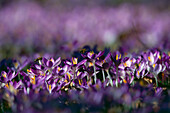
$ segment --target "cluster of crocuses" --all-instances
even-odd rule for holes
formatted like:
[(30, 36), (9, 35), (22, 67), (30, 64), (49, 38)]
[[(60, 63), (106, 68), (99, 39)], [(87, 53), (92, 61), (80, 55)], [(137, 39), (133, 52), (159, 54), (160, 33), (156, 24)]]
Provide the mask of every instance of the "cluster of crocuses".
[[(27, 62), (22, 65), (18, 65), (18, 61), (14, 63), (14, 68), (7, 67), (7, 71), (1, 71), (0, 84), (1, 89), (7, 90), (10, 94), (15, 96), (19, 95), (23, 93), (26, 95), (34, 94), (38, 94), (43, 91), (47, 91), (49, 93), (45, 95), (62, 95), (62, 92), (67, 92), (72, 95), (73, 91), (79, 91), (78, 95), (83, 93), (80, 93), (90, 89), (96, 91), (93, 96), (88, 98), (94, 99), (96, 103), (100, 103), (100, 97), (103, 98), (100, 93), (96, 89), (106, 89), (110, 87), (116, 88), (120, 88), (128, 86), (128, 88), (133, 87), (137, 84), (147, 87), (147, 85), (152, 85), (152, 88), (157, 92), (154, 94), (158, 94), (163, 91), (163, 87), (166, 89), (169, 85), (170, 58), (169, 53), (162, 52), (157, 49), (153, 49), (139, 54), (121, 54), (119, 51), (111, 52), (102, 51), (98, 52), (82, 50), (81, 54), (78, 58), (74, 57), (70, 59), (61, 59), (61, 57), (55, 58), (48, 58), (42, 57), (38, 58), (34, 61), (29, 63), (30, 67), (25, 72), (22, 68), (26, 67)], [(125, 95), (125, 103), (128, 104), (131, 100), (131, 96)], [(121, 94), (121, 90), (116, 92)], [(4, 96), (9, 98), (9, 94)]]

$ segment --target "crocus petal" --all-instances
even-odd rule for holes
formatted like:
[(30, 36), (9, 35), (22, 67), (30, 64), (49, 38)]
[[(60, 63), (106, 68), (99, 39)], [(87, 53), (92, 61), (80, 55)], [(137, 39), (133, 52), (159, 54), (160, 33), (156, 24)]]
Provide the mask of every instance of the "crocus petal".
[(161, 72), (162, 68), (161, 64), (156, 64), (155, 69), (154, 67), (154, 71), (157, 75), (158, 74)]
[(154, 64), (154, 56), (152, 52), (149, 52), (148, 55), (148, 60), (151, 66), (152, 65)]
[(58, 66), (61, 62), (61, 57), (60, 57), (55, 61), (54, 66)]
[(45, 58), (43, 58), (42, 61), (45, 66), (47, 66), (47, 61), (49, 61)]
[(51, 68), (53, 66), (53, 62), (51, 61), (47, 61), (47, 65), (46, 63), (47, 67)]
[(104, 51), (100, 51), (96, 56), (96, 58), (100, 57), (106, 52)]
[(14, 72), (10, 71), (8, 74), (8, 79), (11, 80), (15, 77), (15, 70)]

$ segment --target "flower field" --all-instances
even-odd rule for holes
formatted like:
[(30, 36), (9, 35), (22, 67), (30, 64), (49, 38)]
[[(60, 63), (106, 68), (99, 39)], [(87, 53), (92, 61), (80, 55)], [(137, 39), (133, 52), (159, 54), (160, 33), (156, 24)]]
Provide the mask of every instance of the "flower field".
[(80, 2), (72, 0), (70, 2), (62, 1), (54, 3), (53, 0), (47, 2), (39, 0), (36, 2), (22, 2), (18, 0), (18, 2), (0, 2), (0, 17), (0, 112), (5, 113), (166, 113), (170, 112), (170, 29), (170, 16), (169, 9), (165, 7), (161, 10), (155, 5), (146, 5), (146, 3), (136, 4), (138, 3), (124, 3), (123, 1), (119, 3), (105, 2), (102, 0), (96, 5), (91, 2)]

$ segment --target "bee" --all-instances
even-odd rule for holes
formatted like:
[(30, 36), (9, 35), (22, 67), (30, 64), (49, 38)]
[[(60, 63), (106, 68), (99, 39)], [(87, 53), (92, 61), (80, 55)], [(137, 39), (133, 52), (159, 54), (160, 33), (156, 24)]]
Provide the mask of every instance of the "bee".
[(84, 48), (85, 49), (81, 49), (80, 52), (82, 54), (86, 52), (87, 50)]
[(154, 81), (154, 79), (149, 77), (144, 77), (144, 80), (150, 84), (152, 84)]
[(149, 86), (147, 85), (151, 84), (155, 83), (155, 80), (152, 78), (148, 77), (144, 76), (146, 77), (142, 77), (144, 78), (140, 80), (139, 83), (141, 86)]
[(33, 61), (36, 62), (43, 59), (41, 58), (43, 57), (39, 57)]

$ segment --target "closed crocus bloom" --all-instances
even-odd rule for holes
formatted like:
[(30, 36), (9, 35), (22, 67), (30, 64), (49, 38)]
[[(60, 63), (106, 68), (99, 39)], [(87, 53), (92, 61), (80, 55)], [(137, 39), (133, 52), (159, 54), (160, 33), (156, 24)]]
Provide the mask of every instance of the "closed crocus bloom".
[(45, 59), (47, 58), (42, 58), (42, 61), (45, 66), (49, 68), (52, 68), (60, 64), (61, 62), (61, 57), (60, 57), (56, 60), (52, 59), (54, 58)]
[(121, 53), (118, 51), (115, 52), (111, 54), (110, 52), (110, 57), (113, 62), (115, 63), (115, 64), (117, 68), (120, 64), (122, 59)]

